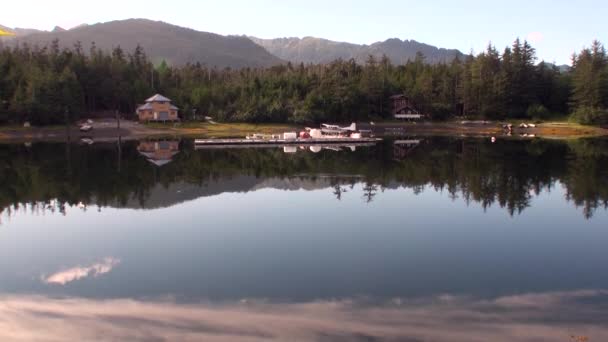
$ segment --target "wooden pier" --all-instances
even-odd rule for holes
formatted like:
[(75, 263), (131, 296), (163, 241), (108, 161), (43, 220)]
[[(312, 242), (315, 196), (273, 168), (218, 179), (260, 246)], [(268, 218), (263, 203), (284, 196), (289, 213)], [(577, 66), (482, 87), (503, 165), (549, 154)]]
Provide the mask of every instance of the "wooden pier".
[(282, 148), (289, 147), (298, 148), (298, 146), (305, 146), (313, 148), (326, 149), (346, 148), (361, 147), (370, 147), (375, 146), (375, 142), (361, 142), (357, 143), (336, 143), (302, 144), (298, 145), (292, 144), (228, 144), (224, 145), (218, 144), (211, 144), (195, 145), (195, 150), (229, 149), (233, 149), (254, 148), (258, 149), (269, 148)]
[(379, 138), (315, 138), (303, 139), (297, 138), (299, 139), (195, 139), (195, 146), (240, 146), (244, 147), (249, 146), (268, 146), (307, 145), (341, 145), (345, 146), (349, 145), (374, 144), (383, 140)]

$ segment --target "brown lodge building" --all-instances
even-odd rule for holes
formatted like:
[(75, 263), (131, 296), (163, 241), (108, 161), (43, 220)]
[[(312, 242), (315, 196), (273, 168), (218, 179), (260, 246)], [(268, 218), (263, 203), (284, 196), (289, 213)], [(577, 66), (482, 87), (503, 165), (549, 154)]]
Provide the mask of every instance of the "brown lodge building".
[(145, 104), (139, 106), (136, 111), (139, 121), (148, 122), (154, 121), (158, 122), (175, 121), (179, 121), (178, 112), (179, 112), (179, 108), (171, 104), (171, 100), (158, 93), (145, 101)]

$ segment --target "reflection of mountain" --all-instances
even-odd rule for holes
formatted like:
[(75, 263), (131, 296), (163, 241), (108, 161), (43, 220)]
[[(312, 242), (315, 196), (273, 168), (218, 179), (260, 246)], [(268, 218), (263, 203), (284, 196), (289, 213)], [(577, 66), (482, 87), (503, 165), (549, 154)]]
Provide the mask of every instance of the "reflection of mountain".
[(152, 209), (168, 207), (181, 203), (197, 199), (197, 198), (214, 196), (224, 193), (242, 193), (266, 189), (271, 189), (291, 191), (303, 190), (309, 191), (329, 188), (333, 186), (332, 178), (326, 178), (299, 177), (289, 178), (258, 178), (254, 176), (238, 176), (219, 180), (210, 180), (205, 185), (200, 185), (183, 182), (178, 182), (172, 183), (167, 186), (156, 184), (149, 189), (146, 199), (143, 203), (135, 197), (130, 198), (125, 204), (116, 203), (112, 204), (117, 207), (143, 209)]
[(119, 152), (114, 144), (89, 146), (56, 144), (0, 145), (0, 210), (8, 210), (15, 205), (27, 203), (47, 203), (56, 199), (56, 210), (62, 211), (62, 206), (75, 204), (139, 208), (159, 208), (205, 196), (211, 196), (227, 192), (244, 192), (262, 189), (303, 190), (325, 189), (339, 200), (342, 192), (339, 186), (362, 182), (363, 197), (370, 201), (382, 196), (381, 190), (388, 188), (407, 188), (419, 192), (429, 187), (446, 191), (453, 197), (479, 203), (484, 209), (496, 205), (506, 209), (511, 215), (521, 212), (531, 205), (534, 197), (559, 183), (565, 187), (567, 200), (581, 208), (586, 217), (591, 217), (598, 208), (608, 208), (608, 183), (604, 167), (608, 162), (608, 140), (581, 140), (569, 142), (500, 140), (495, 145), (484, 139), (434, 138), (417, 145), (413, 148), (388, 141), (375, 147), (361, 148), (353, 152), (339, 152), (323, 150), (318, 153), (306, 152), (285, 155), (281, 149), (220, 149), (195, 151), (191, 142), (183, 141), (179, 144), (182, 151), (167, 149), (172, 162), (160, 167), (150, 164), (151, 151), (142, 156), (136, 142), (126, 143)]

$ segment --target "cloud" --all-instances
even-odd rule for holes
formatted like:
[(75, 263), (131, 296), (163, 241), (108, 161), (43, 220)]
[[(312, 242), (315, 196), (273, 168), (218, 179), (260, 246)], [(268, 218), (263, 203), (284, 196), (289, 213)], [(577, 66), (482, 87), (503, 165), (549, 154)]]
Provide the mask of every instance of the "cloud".
[(48, 284), (66, 285), (68, 283), (88, 277), (96, 277), (110, 272), (114, 267), (120, 263), (119, 259), (108, 257), (97, 263), (87, 266), (79, 266), (63, 270), (46, 277), (42, 277), (42, 281)]
[(275, 303), (252, 300), (224, 303), (182, 304), (167, 300), (139, 301), (128, 299), (97, 300), (80, 298), (62, 299), (34, 296), (0, 296), (0, 340), (46, 341), (65, 340), (118, 340), (141, 341), (155, 340), (180, 341), (319, 341), (440, 341), (471, 342), (492, 341), (498, 342), (515, 341), (527, 342), (538, 341), (570, 341), (570, 335), (589, 336), (591, 341), (608, 341), (608, 323), (605, 315), (608, 291), (572, 291), (511, 296), (492, 299), (477, 299), (455, 296), (415, 300), (403, 298), (380, 303), (363, 300), (320, 301), (305, 303)]
[(527, 37), (527, 40), (532, 43), (539, 43), (543, 41), (544, 39), (544, 34), (540, 32), (534, 31), (536, 32), (530, 32)]

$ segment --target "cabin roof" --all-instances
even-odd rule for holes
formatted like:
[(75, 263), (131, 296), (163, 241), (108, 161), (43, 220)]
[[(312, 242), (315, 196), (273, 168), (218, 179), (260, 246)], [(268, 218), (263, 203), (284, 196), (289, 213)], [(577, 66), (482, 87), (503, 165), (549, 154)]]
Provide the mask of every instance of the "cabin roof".
[(168, 98), (160, 94), (157, 94), (147, 99), (145, 102), (149, 103), (152, 102), (170, 102), (172, 101)]
[(419, 113), (419, 112), (415, 107), (408, 105), (403, 105), (394, 109), (394, 112), (397, 113), (402, 111), (407, 110), (417, 113)]
[(151, 103), (145, 103), (147, 104), (140, 105), (137, 109), (137, 111), (144, 110), (149, 110), (153, 109), (153, 105), (152, 107)]

